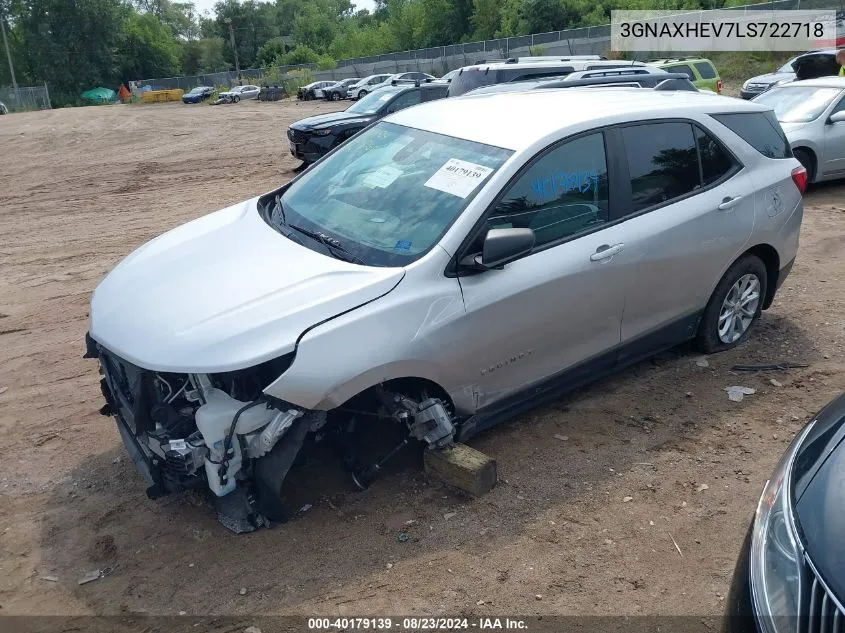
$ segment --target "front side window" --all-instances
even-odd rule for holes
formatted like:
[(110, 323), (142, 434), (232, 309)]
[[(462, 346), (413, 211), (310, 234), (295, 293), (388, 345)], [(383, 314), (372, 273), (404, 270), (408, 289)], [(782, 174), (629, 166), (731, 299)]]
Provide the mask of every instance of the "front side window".
[(663, 122), (626, 127), (621, 130), (625, 146), (631, 180), (632, 206), (630, 213), (635, 213), (641, 210), (687, 194), (700, 186), (700, 176), (696, 144), (691, 124), (679, 122)]
[(434, 246), (494, 172), (513, 154), (508, 150), (385, 122), (381, 122), (349, 140), (331, 155), (312, 167), (291, 185), (281, 198), (282, 214), (275, 210), (268, 221), (282, 232), (317, 248), (306, 236), (298, 234), (294, 227), (326, 235), (367, 265), (378, 266), (403, 266), (417, 259)]
[(375, 114), (403, 88), (386, 87), (370, 93), (345, 110), (348, 112), (364, 115), (371, 115)]
[(493, 209), (488, 219), (488, 228), (530, 228), (535, 232), (536, 247), (563, 239), (609, 221), (607, 164), (603, 134), (599, 132), (569, 141), (546, 153), (530, 166), (507, 191)]

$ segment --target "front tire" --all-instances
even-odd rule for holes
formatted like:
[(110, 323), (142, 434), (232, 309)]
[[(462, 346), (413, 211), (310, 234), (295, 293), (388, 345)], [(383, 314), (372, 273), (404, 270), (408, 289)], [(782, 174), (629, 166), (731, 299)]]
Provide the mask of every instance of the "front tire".
[(357, 96), (358, 101), (364, 97), (368, 94), (368, 91), (364, 90), (360, 90)]
[(748, 254), (741, 257), (730, 267), (718, 284), (705, 309), (695, 341), (695, 347), (701, 351), (708, 354), (727, 350), (737, 346), (747, 340), (753, 324), (760, 316), (767, 291), (767, 271), (765, 265), (757, 256)]
[(236, 94), (233, 98), (233, 102), (235, 103), (239, 103), (240, 99), (241, 98), (237, 95)]
[(798, 148), (792, 152), (795, 157), (807, 171), (807, 183), (810, 184), (814, 182), (816, 169), (816, 162), (812, 153), (808, 150), (802, 148)]
[(336, 101), (340, 100), (340, 94), (335, 92), (331, 94), (331, 99), (332, 101)]

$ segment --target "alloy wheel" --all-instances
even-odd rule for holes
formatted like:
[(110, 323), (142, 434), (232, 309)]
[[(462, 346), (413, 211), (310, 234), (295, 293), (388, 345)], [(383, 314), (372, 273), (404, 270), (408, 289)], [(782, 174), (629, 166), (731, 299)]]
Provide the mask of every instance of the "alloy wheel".
[(757, 275), (749, 273), (742, 276), (735, 282), (725, 297), (720, 310), (718, 321), (718, 335), (721, 342), (725, 344), (733, 344), (743, 336), (750, 326), (757, 312), (761, 297), (761, 285)]

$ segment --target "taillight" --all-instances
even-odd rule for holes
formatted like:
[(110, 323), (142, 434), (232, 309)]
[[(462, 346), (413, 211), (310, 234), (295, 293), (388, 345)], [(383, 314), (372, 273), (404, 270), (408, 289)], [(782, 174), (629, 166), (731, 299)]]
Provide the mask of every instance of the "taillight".
[(806, 191), (808, 176), (807, 171), (802, 165), (793, 169), (791, 173), (793, 181), (802, 195)]
[(716, 83), (716, 92), (719, 94), (721, 94), (722, 90), (722, 82), (719, 78)]

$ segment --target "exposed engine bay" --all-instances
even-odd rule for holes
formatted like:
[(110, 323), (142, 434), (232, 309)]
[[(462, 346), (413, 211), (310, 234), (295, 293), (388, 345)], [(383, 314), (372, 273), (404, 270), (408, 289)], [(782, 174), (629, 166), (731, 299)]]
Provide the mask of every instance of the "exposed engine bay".
[(219, 521), (234, 532), (247, 532), (287, 519), (280, 497), (281, 485), (308, 437), (315, 441), (354, 433), (355, 414), (393, 419), (404, 428), (404, 440), (374, 464), (359, 465), (353, 454), (343, 456), (356, 486), (366, 488), (388, 460), (411, 441), (417, 440), (434, 449), (452, 444), (456, 430), (446, 403), (437, 398), (415, 398), (378, 387), (367, 401), (374, 404), (365, 411), (308, 411), (263, 393), (263, 389), (283, 374), (292, 362), (292, 353), (244, 370), (214, 374), (178, 374), (145, 370), (121, 359), (87, 336), (85, 357), (100, 360), (101, 389), (106, 401), (99, 413), (115, 417), (122, 439), (147, 485), (147, 495), (152, 498), (188, 489), (208, 489), (214, 494)]

